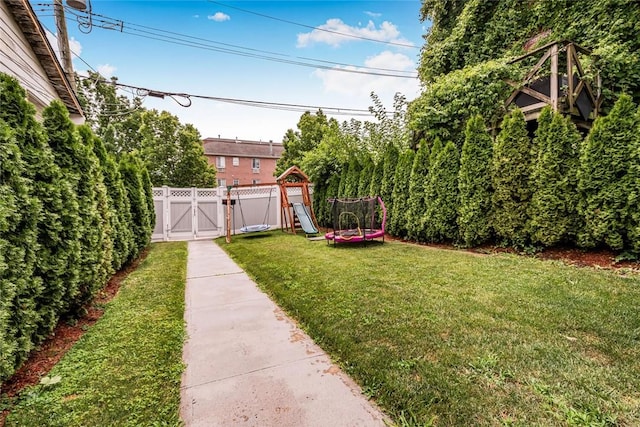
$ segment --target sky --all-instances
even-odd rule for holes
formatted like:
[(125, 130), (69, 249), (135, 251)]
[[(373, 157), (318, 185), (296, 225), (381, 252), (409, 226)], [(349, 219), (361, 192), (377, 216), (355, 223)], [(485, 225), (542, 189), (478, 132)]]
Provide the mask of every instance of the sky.
[[(181, 122), (193, 124), (203, 137), (237, 138), (243, 140), (281, 142), (288, 129), (295, 129), (304, 110), (315, 112), (319, 106), (330, 116), (342, 121), (354, 118), (362, 121), (375, 119), (365, 113), (372, 104), (370, 93), (375, 92), (391, 112), (395, 93), (399, 92), (411, 101), (420, 94), (420, 85), (416, 70), (427, 24), (419, 20), (420, 0), (396, 0), (376, 1), (358, 0), (216, 1), (92, 0), (90, 4), (92, 15), (90, 24), (86, 14), (64, 7), (74, 70), (81, 74), (90, 68), (107, 77), (116, 76), (120, 83), (159, 92), (190, 94), (189, 98), (144, 96), (143, 107), (165, 110), (179, 117)], [(56, 33), (51, 3), (32, 0), (32, 5), (46, 30)], [(239, 104), (237, 100), (264, 103), (269, 109)], [(149, 91), (129, 89), (125, 94), (147, 95)], [(292, 104), (293, 108), (275, 104)], [(52, 34), (52, 47), (57, 45)], [(179, 106), (191, 102), (188, 108)]]

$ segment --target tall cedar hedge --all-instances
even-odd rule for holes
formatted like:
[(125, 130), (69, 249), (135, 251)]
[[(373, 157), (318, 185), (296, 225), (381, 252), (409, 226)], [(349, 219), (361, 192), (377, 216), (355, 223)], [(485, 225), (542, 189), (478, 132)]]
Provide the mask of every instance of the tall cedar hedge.
[[(361, 166), (356, 156), (353, 156), (349, 161), (348, 167), (346, 169), (346, 176), (345, 185), (343, 191), (342, 197), (354, 198), (358, 196), (359, 179), (361, 170)], [(343, 176), (345, 173), (343, 170)]]
[(632, 216), (628, 206), (630, 191), (638, 184), (634, 179), (632, 160), (637, 158), (637, 141), (638, 129), (636, 109), (630, 97), (622, 94), (608, 115), (597, 118), (581, 149), (578, 176), (578, 186), (581, 198), (579, 208), (585, 222), (584, 230), (579, 236), (580, 245), (588, 247), (605, 245), (614, 250), (619, 250), (632, 246), (628, 234), (631, 228)]
[(401, 154), (395, 171), (393, 192), (391, 201), (393, 215), (388, 223), (388, 229), (390, 234), (400, 237), (407, 237), (407, 227), (406, 218), (407, 202), (409, 194), (409, 187), (412, 168), (415, 155), (414, 150), (408, 149)]
[(410, 175), (408, 200), (405, 215), (405, 220), (408, 238), (419, 241), (424, 240), (421, 236), (422, 226), (422, 219), (424, 212), (424, 192), (429, 170), (429, 161), (430, 153), (428, 144), (423, 140), (420, 145), (414, 159)]
[[(0, 381), (6, 380), (26, 358), (31, 350), (49, 334), (61, 316), (75, 310), (104, 284), (112, 272), (119, 267), (113, 260), (127, 259), (133, 244), (118, 247), (111, 238), (115, 216), (122, 219), (121, 230), (130, 230), (132, 225), (129, 200), (118, 170), (101, 143), (87, 128), (76, 129), (61, 103), (55, 102), (43, 111), (44, 126), (36, 120), (35, 108), (26, 101), (26, 94), (15, 79), (0, 73), (0, 355)], [(150, 225), (153, 220), (151, 191), (149, 179), (142, 173), (142, 202), (147, 210), (146, 221)], [(140, 240), (147, 242), (152, 229), (146, 225), (147, 238)], [(122, 207), (130, 216), (120, 216)], [(104, 170), (110, 171), (105, 179)]]
[(373, 197), (374, 196), (381, 196), (381, 189), (383, 174), (383, 169), (384, 163), (383, 159), (379, 159), (375, 164), (373, 168), (373, 172), (371, 176), (369, 191), (369, 195)]
[(369, 191), (371, 182), (371, 178), (374, 171), (375, 166), (371, 157), (369, 153), (364, 153), (363, 158), (362, 164), (362, 168), (360, 172), (357, 195), (359, 197), (365, 197), (369, 195)]
[(635, 139), (633, 143), (634, 147), (631, 159), (631, 173), (633, 181), (633, 185), (629, 195), (629, 203), (628, 208), (631, 215), (631, 222), (629, 230), (629, 236), (631, 248), (637, 255), (640, 254), (640, 107), (638, 107), (635, 117), (636, 128), (635, 135)]
[(97, 158), (100, 163), (103, 175), (103, 179), (107, 192), (109, 206), (111, 211), (110, 220), (110, 226), (112, 230), (113, 249), (112, 252), (112, 268), (116, 271), (124, 266), (134, 245), (133, 234), (131, 227), (132, 223), (129, 200), (119, 171), (117, 163), (112, 154), (108, 153), (103, 142), (100, 138), (95, 138), (93, 142), (93, 149)]
[(530, 209), (530, 228), (532, 243), (547, 246), (573, 242), (580, 225), (579, 216), (577, 210), (578, 201), (577, 184), (578, 150), (582, 139), (574, 124), (567, 118), (558, 113), (552, 112), (551, 108), (547, 107), (542, 112), (538, 120), (538, 126), (534, 144), (537, 156), (533, 166), (531, 180), (532, 195)]
[(497, 137), (494, 146), (492, 164), (493, 191), (492, 200), (492, 220), (493, 226), (500, 243), (522, 248), (529, 244), (528, 223), (528, 213), (531, 196), (530, 178), (531, 160), (531, 142), (529, 138), (523, 113), (518, 108), (507, 115), (503, 120), (500, 132)]
[(384, 155), (381, 161), (382, 163), (382, 178), (381, 176), (379, 195), (385, 204), (387, 212), (387, 224), (391, 221), (395, 214), (393, 207), (393, 192), (395, 172), (397, 166), (399, 155), (397, 147), (392, 143), (388, 143), (384, 151)]
[(97, 266), (102, 264), (102, 251), (100, 247), (103, 232), (97, 207), (95, 192), (98, 183), (91, 169), (95, 167), (93, 158), (89, 159), (89, 153), (93, 154), (90, 148), (83, 145), (75, 125), (71, 122), (68, 111), (60, 101), (55, 101), (43, 110), (43, 123), (48, 136), (49, 143), (54, 153), (54, 160), (71, 182), (78, 202), (79, 210), (79, 219), (78, 228), (80, 235), (80, 252), (77, 263), (73, 268), (75, 276), (76, 285), (69, 288), (65, 299), (68, 305), (67, 310), (73, 311), (77, 310), (92, 297), (100, 284), (95, 285)]
[(142, 162), (133, 154), (127, 153), (122, 156), (119, 165), (120, 173), (122, 177), (130, 204), (130, 209), (132, 221), (132, 227), (135, 245), (131, 249), (129, 256), (130, 260), (136, 258), (140, 253), (149, 243), (152, 229), (145, 190), (142, 169), (143, 167)]
[[(41, 207), (39, 202), (31, 193), (32, 182), (24, 177), (25, 166), (21, 156), (15, 133), (4, 120), (0, 118), (0, 356), (0, 382), (12, 374), (14, 369), (24, 360), (33, 346), (31, 338), (36, 331), (39, 320), (35, 299), (42, 291), (42, 280), (34, 276), (37, 253), (37, 221)], [(5, 94), (2, 86), (0, 93), (3, 102)]]
[(67, 307), (65, 296), (69, 283), (76, 285), (75, 267), (80, 256), (79, 208), (76, 197), (70, 182), (56, 163), (42, 126), (36, 119), (34, 107), (26, 101), (26, 94), (15, 80), (5, 80), (4, 86), (6, 101), (10, 92), (13, 105), (18, 106), (9, 117), (17, 133), (17, 139), (25, 164), (24, 176), (32, 181), (33, 195), (40, 201), (42, 208), (37, 224), (37, 236), (38, 246), (36, 267), (33, 276), (44, 283), (42, 291), (35, 299), (39, 319), (36, 333), (31, 339), (35, 345), (48, 336)]
[(458, 180), (459, 200), (457, 221), (459, 232), (459, 240), (464, 246), (471, 247), (487, 242), (491, 236), (491, 196), (492, 192), (491, 165), (493, 142), (486, 130), (486, 126), (481, 115), (476, 115), (468, 121), (465, 132), (465, 140), (461, 150), (460, 167)]
[(425, 191), (426, 208), (423, 221), (425, 237), (428, 242), (452, 241), (456, 239), (457, 233), (457, 207), (458, 189), (459, 155), (458, 150), (453, 142), (449, 141), (441, 150), (435, 149), (436, 154), (432, 162)]

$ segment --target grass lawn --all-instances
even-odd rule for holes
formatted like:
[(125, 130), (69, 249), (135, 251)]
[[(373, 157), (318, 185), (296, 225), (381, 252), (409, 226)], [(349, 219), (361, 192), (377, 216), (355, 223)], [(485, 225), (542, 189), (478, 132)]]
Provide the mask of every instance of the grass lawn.
[(393, 242), (381, 244), (333, 247), (276, 231), (257, 238), (234, 236), (233, 243), (217, 242), (330, 354), (397, 423), (407, 425), (640, 425), (640, 275), (576, 267), (507, 254), (477, 255), (462, 251), (441, 250)]
[(6, 421), (6, 426), (162, 426), (179, 425), (180, 384), (183, 367), (181, 359), (184, 336), (184, 287), (186, 279), (187, 246), (185, 242), (153, 244), (147, 258), (123, 282), (119, 293), (107, 306), (103, 316), (64, 357), (49, 374), (50, 378), (60, 377), (60, 383), (45, 386), (40, 385), (24, 391)]

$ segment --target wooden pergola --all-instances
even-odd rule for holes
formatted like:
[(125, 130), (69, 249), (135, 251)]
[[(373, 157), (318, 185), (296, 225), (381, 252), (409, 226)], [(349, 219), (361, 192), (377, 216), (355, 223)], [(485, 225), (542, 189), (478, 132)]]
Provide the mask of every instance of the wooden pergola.
[(289, 200), (288, 190), (292, 188), (300, 188), (301, 192), (303, 205), (308, 208), (312, 220), (317, 230), (318, 228), (317, 221), (312, 208), (312, 203), (309, 190), (309, 186), (310, 182), (308, 176), (296, 166), (292, 166), (285, 171), (281, 175), (277, 177), (276, 181), (279, 185), (281, 197), (281, 222), (283, 231), (291, 231), (294, 235), (298, 226), (297, 219), (293, 211), (293, 205)]
[(586, 76), (579, 59), (579, 54), (590, 55), (590, 51), (572, 42), (562, 41), (547, 44), (511, 61), (511, 65), (532, 57), (539, 57), (537, 62), (521, 82), (507, 81), (515, 89), (505, 103), (507, 107), (513, 104), (517, 105), (524, 114), (527, 121), (536, 120), (545, 106), (551, 106), (554, 111), (569, 115), (577, 126), (589, 130), (593, 121), (598, 115), (601, 102), (600, 83), (600, 75), (596, 78), (597, 92), (594, 91)]

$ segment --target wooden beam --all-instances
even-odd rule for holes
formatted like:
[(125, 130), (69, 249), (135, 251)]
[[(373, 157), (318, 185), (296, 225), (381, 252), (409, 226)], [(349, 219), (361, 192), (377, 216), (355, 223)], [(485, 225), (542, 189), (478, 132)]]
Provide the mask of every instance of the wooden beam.
[(520, 108), (520, 110), (524, 113), (531, 111), (535, 111), (535, 110), (544, 108), (544, 107), (549, 105), (550, 104), (543, 102), (539, 102), (541, 103), (534, 104), (524, 107)]
[(550, 88), (551, 106), (554, 111), (558, 111), (558, 45), (556, 44), (550, 47), (551, 63)]

